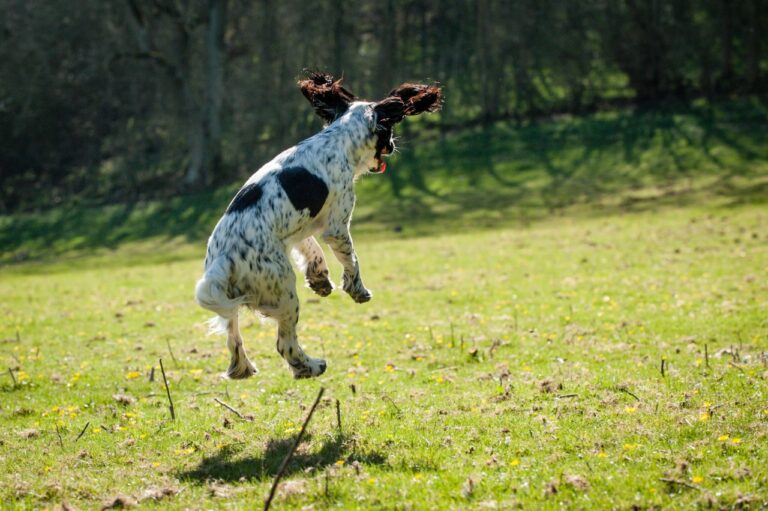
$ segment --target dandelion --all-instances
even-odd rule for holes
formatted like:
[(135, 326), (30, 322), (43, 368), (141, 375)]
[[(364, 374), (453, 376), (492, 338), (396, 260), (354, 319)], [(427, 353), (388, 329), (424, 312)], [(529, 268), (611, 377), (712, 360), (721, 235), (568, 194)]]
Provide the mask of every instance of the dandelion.
[(529, 366), (523, 366), (522, 369), (523, 372), (532, 372), (532, 368)]
[(30, 378), (28, 373), (22, 370), (19, 370), (16, 374), (16, 378), (18, 382), (22, 383), (28, 381), (29, 381)]
[(626, 406), (624, 409), (624, 411), (628, 414), (632, 414), (636, 413), (637, 409), (636, 407)]
[(699, 484), (703, 482), (704, 480), (705, 479), (701, 476), (699, 475), (694, 475), (691, 479), (691, 481), (695, 484)]
[(510, 466), (517, 466), (520, 464), (520, 460), (517, 458), (511, 459)]
[(134, 379), (138, 378), (141, 374), (137, 371), (131, 371), (127, 373), (126, 374), (126, 378), (131, 380)]
[(735, 437), (731, 439), (731, 444), (736, 445), (740, 444), (741, 442), (741, 438), (737, 437)]
[(729, 435), (725, 434), (718, 436), (718, 441), (723, 442), (727, 442), (725, 441), (729, 440)]
[(423, 474), (421, 473), (416, 473), (415, 475), (414, 473), (413, 480), (416, 481), (421, 481), (423, 478)]
[(607, 456), (607, 454), (603, 451), (601, 451), (596, 454), (596, 456), (599, 458), (606, 458)]
[(438, 375), (438, 376), (435, 377), (435, 381), (438, 383), (443, 383), (445, 381), (443, 377)]
[(637, 449), (641, 446), (640, 445), (636, 443), (625, 443), (623, 446), (624, 449), (629, 451)]
[(367, 481), (368, 484), (372, 485), (376, 483), (376, 479), (374, 478), (369, 478)]
[(396, 369), (394, 365), (390, 363), (389, 363), (385, 365), (385, 371), (391, 373), (393, 373), (395, 370)]
[(344, 465), (346, 460), (340, 459), (335, 462), (335, 465), (340, 467)]
[(710, 418), (710, 414), (707, 412), (702, 412), (699, 416), (699, 421), (703, 422), (707, 422)]

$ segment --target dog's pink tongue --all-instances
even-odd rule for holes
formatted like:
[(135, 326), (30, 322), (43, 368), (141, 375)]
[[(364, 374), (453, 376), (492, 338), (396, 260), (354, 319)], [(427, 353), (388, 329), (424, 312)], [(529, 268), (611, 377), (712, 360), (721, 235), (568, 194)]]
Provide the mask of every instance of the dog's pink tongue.
[(384, 173), (386, 169), (386, 162), (381, 162), (379, 169), (380, 173)]

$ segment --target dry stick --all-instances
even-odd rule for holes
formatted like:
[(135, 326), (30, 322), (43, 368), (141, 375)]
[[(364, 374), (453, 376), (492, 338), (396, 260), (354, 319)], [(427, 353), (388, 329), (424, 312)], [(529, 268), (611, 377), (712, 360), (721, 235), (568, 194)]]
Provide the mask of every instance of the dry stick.
[(214, 398), (214, 401), (232, 412), (237, 415), (240, 419), (244, 419), (244, 416), (237, 410), (231, 406), (217, 398)]
[(705, 363), (707, 368), (709, 368), (709, 359), (708, 348), (708, 344), (705, 343), (704, 347), (705, 355)]
[(58, 424), (56, 424), (56, 431), (58, 439), (60, 446), (63, 450), (63, 447), (64, 449), (63, 442), (60, 432), (60, 429)]
[(18, 385), (14, 374), (11, 368), (9, 366), (8, 370), (8, 374), (9, 373), (12, 379), (14, 388)]
[(563, 395), (558, 395), (554, 397), (557, 399), (563, 399), (576, 397), (579, 395), (577, 394), (561, 394)]
[(302, 438), (315, 410), (319, 403), (326, 388), (321, 387), (317, 397), (306, 418), (299, 433), (280, 466), (274, 480), (267, 499), (265, 500), (264, 511), (268, 511), (278, 486), (279, 482), (283, 475), (291, 458)]
[(665, 377), (665, 360), (662, 356), (661, 363), (661, 369), (660, 367), (662, 377)]
[(384, 393), (382, 393), (382, 398), (388, 401), (396, 410), (398, 414), (399, 415), (403, 415), (402, 411), (396, 404), (392, 398), (388, 395)]
[(88, 421), (82, 430), (76, 438), (75, 441), (76, 442), (84, 435), (90, 424)]
[(342, 426), (341, 417), (340, 406), (340, 402), (337, 398), (335, 402), (336, 408), (337, 424), (338, 426), (339, 434), (342, 434)]
[(150, 383), (154, 382), (155, 374), (155, 368), (156, 367), (152, 366), (149, 375), (149, 381)]
[(699, 487), (695, 485), (688, 483), (688, 482), (670, 478), (660, 478), (660, 481), (672, 484), (680, 485), (688, 488), (697, 490), (701, 491), (703, 490)]
[(178, 362), (174, 355), (174, 354), (171, 347), (169, 339), (166, 338), (167, 347), (172, 359), (177, 366), (178, 366)]
[(163, 378), (167, 395), (169, 402), (169, 407), (172, 420), (175, 420), (175, 414), (174, 407), (171, 396), (163, 364), (162, 359), (159, 359), (159, 361)]
[(624, 388), (618, 387), (617, 386), (617, 390), (621, 392), (625, 393), (629, 395), (639, 402), (641, 401), (640, 398), (630, 391)]

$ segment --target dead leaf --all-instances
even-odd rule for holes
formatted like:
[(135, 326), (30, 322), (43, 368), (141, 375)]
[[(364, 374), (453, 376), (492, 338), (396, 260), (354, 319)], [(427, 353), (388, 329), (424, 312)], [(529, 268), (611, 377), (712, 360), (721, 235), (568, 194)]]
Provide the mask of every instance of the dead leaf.
[(153, 500), (158, 501), (163, 499), (167, 497), (172, 497), (179, 493), (179, 489), (174, 487), (154, 487), (144, 491), (142, 498), (140, 499), (142, 502), (146, 500)]
[(307, 482), (304, 480), (289, 480), (280, 484), (278, 491), (278, 497), (285, 499), (298, 495), (302, 495), (306, 493), (307, 487)]
[(31, 428), (20, 431), (18, 434), (23, 438), (27, 439), (36, 438), (40, 436), (40, 432), (37, 429)]
[(590, 490), (591, 486), (589, 482), (583, 477), (579, 475), (574, 474), (566, 476), (565, 482), (574, 489), (581, 492), (586, 492)]
[(125, 495), (120, 495), (115, 497), (111, 498), (103, 503), (101, 510), (114, 509), (126, 509), (134, 507), (138, 504), (132, 497)]
[(128, 406), (136, 402), (136, 400), (133, 396), (126, 394), (119, 393), (112, 396), (115, 401), (119, 404), (126, 406)]

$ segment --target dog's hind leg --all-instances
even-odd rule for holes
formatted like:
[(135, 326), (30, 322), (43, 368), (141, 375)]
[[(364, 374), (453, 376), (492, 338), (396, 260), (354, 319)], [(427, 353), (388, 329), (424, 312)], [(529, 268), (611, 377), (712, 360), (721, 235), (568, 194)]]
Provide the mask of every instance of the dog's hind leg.
[(307, 286), (317, 294), (324, 297), (330, 295), (333, 289), (333, 285), (329, 279), (329, 272), (322, 249), (314, 237), (310, 236), (296, 244), (294, 248), (294, 256), (299, 266), (304, 273)]
[(325, 372), (327, 366), (325, 360), (308, 357), (297, 341), (296, 328), (299, 316), (299, 302), (295, 288), (295, 277), (292, 270), (287, 274), (283, 281), (285, 283), (280, 301), (279, 313), (274, 317), (278, 322), (278, 334), (276, 346), (278, 352), (289, 365), (296, 379), (313, 377), (318, 376)]
[(257, 370), (248, 358), (244, 349), (243, 342), (239, 329), (238, 318), (238, 311), (235, 311), (233, 317), (228, 320), (227, 331), (227, 345), (231, 355), (231, 359), (229, 367), (224, 376), (231, 379), (242, 379), (247, 378), (257, 373)]

